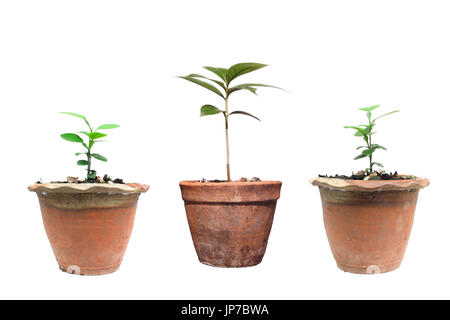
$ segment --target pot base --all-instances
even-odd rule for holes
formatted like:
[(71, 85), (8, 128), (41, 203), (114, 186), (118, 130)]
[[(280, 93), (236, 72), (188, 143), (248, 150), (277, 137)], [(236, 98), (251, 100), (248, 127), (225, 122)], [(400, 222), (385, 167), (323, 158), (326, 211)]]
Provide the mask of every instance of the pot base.
[(338, 268), (345, 272), (357, 274), (377, 274), (390, 272), (395, 270), (399, 268), (401, 264), (401, 261), (396, 263), (387, 265), (372, 265), (365, 267), (367, 266), (351, 266), (338, 262), (336, 262)]
[(94, 276), (110, 274), (116, 272), (120, 267), (120, 265), (114, 266), (114, 267), (98, 269), (84, 269), (86, 268), (81, 269), (80, 267), (76, 266), (68, 266), (70, 267), (59, 265), (60, 270), (63, 272), (76, 275), (89, 276)]
[(244, 264), (232, 265), (216, 264), (204, 261), (203, 262), (200, 258), (199, 261), (199, 262), (205, 265), (218, 268), (243, 268), (252, 267), (258, 265), (262, 262), (262, 259), (256, 262)]

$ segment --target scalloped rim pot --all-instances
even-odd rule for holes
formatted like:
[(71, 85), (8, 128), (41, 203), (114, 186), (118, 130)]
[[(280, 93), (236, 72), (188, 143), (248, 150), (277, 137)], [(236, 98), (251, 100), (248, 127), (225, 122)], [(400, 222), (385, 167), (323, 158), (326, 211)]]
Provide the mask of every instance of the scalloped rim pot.
[(429, 180), (420, 178), (405, 180), (348, 180), (328, 178), (315, 178), (310, 180), (312, 184), (319, 187), (323, 209), (323, 216), (326, 232), (331, 250), (339, 268), (347, 272), (362, 274), (370, 274), (388, 272), (396, 269), (400, 266), (405, 252), (412, 227), (419, 190), (429, 185)]
[(51, 183), (47, 184), (36, 184), (29, 187), (30, 191), (37, 193), (39, 200), (45, 229), (55, 256), (61, 270), (68, 273), (86, 275), (99, 275), (111, 273), (119, 269), (130, 238), (134, 222), (137, 203), (140, 194), (148, 190), (148, 186), (135, 183), (125, 184), (83, 184), (61, 183)]

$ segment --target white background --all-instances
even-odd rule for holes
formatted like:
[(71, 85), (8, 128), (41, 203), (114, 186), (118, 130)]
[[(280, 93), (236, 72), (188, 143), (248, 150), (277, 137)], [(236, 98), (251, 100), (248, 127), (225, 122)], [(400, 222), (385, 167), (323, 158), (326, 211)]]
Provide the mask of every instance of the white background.
[[(0, 71), (1, 149), (0, 298), (98, 298), (201, 299), (402, 298), (450, 298), (446, 283), (450, 280), (448, 189), (448, 119), (450, 103), (449, 1), (279, 1), (168, 1), (15, 1), (0, 1)], [(350, 275), (337, 269), (325, 236), (319, 193), (307, 180), (322, 172), (347, 174), (366, 167), (365, 160), (353, 161), (359, 142), (343, 125), (357, 125), (366, 120), (364, 113), (356, 109), (380, 103), (379, 113), (398, 109), (402, 112), (380, 120), (375, 141), (388, 147), (388, 151), (378, 151), (375, 156), (389, 170), (431, 178), (431, 186), (420, 193), (415, 223), (404, 261), (399, 271), (373, 276)], [(237, 62), (264, 62), (271, 66), (240, 78), (239, 82), (260, 82), (281, 86), (290, 92), (261, 88), (257, 97), (248, 92), (235, 93), (230, 102), (231, 110), (242, 109), (261, 117), (262, 123), (242, 115), (231, 118), (230, 132), (232, 177), (238, 179), (243, 176), (284, 181), (265, 258), (260, 266), (243, 269), (217, 269), (199, 263), (192, 243), (178, 186), (180, 179), (225, 178), (225, 149), (223, 116), (199, 117), (199, 107), (207, 102), (221, 106), (219, 96), (174, 76), (209, 72), (201, 70), (204, 65), (228, 67)], [(56, 113), (60, 111), (84, 113), (93, 124), (119, 123), (121, 128), (109, 131), (108, 142), (95, 147), (110, 160), (105, 164), (95, 161), (97, 172), (151, 185), (149, 192), (140, 197), (134, 231), (120, 271), (100, 278), (73, 276), (59, 271), (44, 230), (36, 195), (26, 188), (41, 177), (45, 182), (85, 174), (75, 163), (78, 145), (63, 141), (58, 134), (85, 129), (81, 120)]]

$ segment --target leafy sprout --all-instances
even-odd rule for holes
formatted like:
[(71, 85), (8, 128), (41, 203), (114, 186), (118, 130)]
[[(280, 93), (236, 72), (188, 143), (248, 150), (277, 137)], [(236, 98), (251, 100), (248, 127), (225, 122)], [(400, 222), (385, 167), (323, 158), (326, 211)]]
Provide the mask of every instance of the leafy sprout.
[(356, 150), (362, 150), (360, 154), (353, 159), (356, 160), (368, 157), (369, 159), (369, 168), (366, 169), (366, 172), (373, 173), (373, 167), (376, 166), (383, 168), (383, 166), (381, 163), (373, 161), (373, 155), (376, 150), (380, 149), (387, 150), (384, 146), (377, 144), (372, 143), (372, 137), (376, 132), (372, 131), (375, 125), (377, 120), (388, 115), (399, 112), (399, 110), (392, 111), (375, 118), (372, 117), (372, 111), (381, 106), (379, 105), (372, 105), (374, 106), (358, 109), (365, 112), (368, 119), (368, 124), (365, 124), (357, 126), (346, 126), (343, 128), (348, 128), (356, 130), (354, 135), (358, 137), (362, 137), (366, 145), (359, 146)]
[(88, 138), (86, 142), (77, 134), (73, 133), (65, 133), (60, 135), (64, 140), (81, 144), (85, 149), (83, 152), (79, 152), (75, 153), (76, 156), (85, 155), (87, 160), (78, 160), (76, 165), (83, 166), (87, 166), (87, 179), (95, 179), (97, 175), (96, 171), (91, 168), (92, 158), (102, 161), (106, 162), (108, 160), (103, 156), (96, 153), (92, 153), (92, 148), (95, 143), (105, 141), (103, 140), (98, 140), (105, 137), (108, 135), (98, 131), (99, 130), (112, 129), (120, 127), (119, 125), (115, 124), (106, 124), (99, 126), (95, 131), (84, 115), (68, 112), (61, 112), (59, 113), (70, 115), (82, 119), (88, 127), (89, 131), (83, 131), (77, 132), (84, 135)]
[(231, 181), (230, 172), (230, 160), (228, 128), (229, 128), (229, 116), (234, 115), (246, 115), (260, 121), (259, 118), (247, 112), (238, 110), (230, 112), (229, 109), (229, 98), (232, 93), (243, 90), (248, 91), (254, 94), (257, 94), (257, 88), (262, 87), (269, 87), (283, 90), (283, 89), (270, 85), (255, 83), (245, 83), (231, 86), (231, 82), (235, 79), (243, 75), (265, 67), (268, 65), (257, 63), (239, 63), (228, 68), (212, 67), (206, 66), (205, 69), (215, 74), (219, 78), (217, 79), (210, 78), (199, 74), (191, 74), (187, 76), (180, 76), (178, 77), (196, 84), (220, 96), (224, 101), (224, 110), (210, 104), (203, 105), (200, 109), (200, 116), (205, 116), (219, 114), (223, 114), (225, 119), (226, 153), (227, 180)]

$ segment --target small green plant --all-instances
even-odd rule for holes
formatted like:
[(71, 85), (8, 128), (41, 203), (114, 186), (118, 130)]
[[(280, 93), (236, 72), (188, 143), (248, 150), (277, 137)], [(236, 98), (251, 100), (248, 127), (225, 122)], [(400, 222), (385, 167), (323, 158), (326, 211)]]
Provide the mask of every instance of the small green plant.
[(91, 168), (91, 164), (92, 158), (102, 161), (108, 161), (105, 157), (101, 155), (96, 153), (92, 153), (92, 148), (96, 142), (101, 142), (104, 140), (98, 140), (107, 136), (108, 135), (98, 131), (98, 130), (111, 129), (117, 128), (120, 126), (116, 124), (106, 124), (99, 126), (95, 131), (88, 121), (85, 116), (79, 114), (68, 112), (60, 112), (60, 113), (69, 115), (80, 118), (85, 122), (89, 129), (89, 131), (83, 131), (77, 132), (87, 136), (88, 140), (85, 142), (78, 134), (72, 133), (65, 133), (60, 135), (64, 140), (72, 142), (79, 143), (86, 149), (84, 152), (79, 152), (75, 153), (76, 156), (85, 155), (87, 160), (78, 160), (76, 165), (83, 166), (87, 166), (87, 180), (95, 179), (97, 175), (96, 171)]
[(237, 114), (249, 116), (260, 121), (259, 118), (247, 112), (237, 110), (235, 111), (229, 112), (229, 98), (232, 93), (242, 90), (248, 91), (254, 94), (257, 94), (257, 87), (268, 87), (282, 89), (277, 87), (269, 85), (254, 83), (245, 83), (233, 86), (233, 87), (230, 86), (231, 82), (238, 77), (257, 70), (267, 66), (268, 65), (257, 63), (238, 63), (229, 68), (211, 67), (203, 67), (207, 70), (213, 73), (221, 79), (213, 79), (197, 74), (191, 74), (187, 76), (178, 76), (181, 78), (190, 81), (211, 91), (221, 97), (224, 101), (224, 108), (223, 110), (213, 105), (208, 104), (204, 105), (200, 108), (200, 116), (214, 115), (222, 113), (224, 115), (225, 123), (226, 151), (226, 160), (227, 180), (231, 182), (230, 171), (230, 154), (228, 130), (229, 130), (229, 117), (232, 115)]
[(369, 167), (365, 171), (369, 173), (373, 173), (373, 169), (374, 165), (375, 165), (383, 169), (383, 165), (381, 163), (373, 161), (373, 155), (376, 150), (380, 149), (387, 150), (384, 146), (377, 144), (372, 143), (372, 137), (376, 132), (372, 131), (375, 125), (377, 120), (383, 117), (400, 111), (398, 110), (392, 111), (372, 119), (372, 111), (381, 106), (379, 105), (375, 105), (370, 107), (364, 108), (360, 108), (359, 110), (365, 111), (368, 119), (368, 124), (365, 124), (357, 126), (346, 126), (343, 128), (348, 128), (356, 130), (354, 135), (358, 137), (362, 137), (366, 145), (360, 146), (356, 150), (362, 150), (360, 154), (353, 159), (356, 160), (368, 157), (369, 159)]

